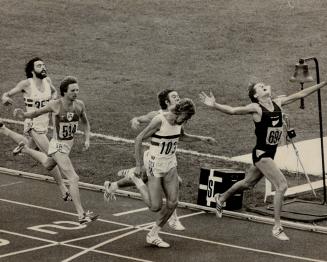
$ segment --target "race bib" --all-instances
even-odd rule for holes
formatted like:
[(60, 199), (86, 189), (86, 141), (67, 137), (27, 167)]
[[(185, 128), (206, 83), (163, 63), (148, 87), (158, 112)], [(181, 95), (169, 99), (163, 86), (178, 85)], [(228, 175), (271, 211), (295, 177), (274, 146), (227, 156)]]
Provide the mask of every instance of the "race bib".
[(170, 140), (166, 140), (161, 142), (159, 146), (160, 147), (159, 151), (160, 155), (171, 155), (175, 153), (177, 148), (178, 143), (178, 139), (174, 139)]
[(75, 133), (76, 133), (78, 125), (78, 122), (60, 122), (59, 127), (59, 138), (62, 139), (73, 139)]
[(281, 138), (283, 131), (283, 127), (268, 127), (266, 139), (266, 144), (269, 145), (277, 145), (279, 142)]
[(42, 108), (46, 106), (48, 104), (49, 100), (36, 100), (34, 103), (34, 107), (38, 109)]

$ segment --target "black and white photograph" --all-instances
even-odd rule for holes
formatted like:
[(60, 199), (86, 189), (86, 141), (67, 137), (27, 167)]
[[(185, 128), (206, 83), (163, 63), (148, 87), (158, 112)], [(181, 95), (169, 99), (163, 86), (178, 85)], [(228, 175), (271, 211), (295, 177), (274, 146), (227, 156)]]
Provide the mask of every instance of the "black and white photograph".
[(94, 0), (0, 0), (0, 48), (1, 52), (0, 95), (0, 262), (89, 262), (93, 261), (186, 262), (280, 262), (296, 261), (327, 262), (327, 121), (327, 0)]

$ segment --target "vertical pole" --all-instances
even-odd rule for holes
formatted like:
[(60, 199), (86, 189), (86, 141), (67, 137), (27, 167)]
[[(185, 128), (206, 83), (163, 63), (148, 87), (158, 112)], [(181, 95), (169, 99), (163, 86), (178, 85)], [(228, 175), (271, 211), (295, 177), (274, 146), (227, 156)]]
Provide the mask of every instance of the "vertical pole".
[[(323, 189), (324, 195), (323, 204), (326, 204), (326, 177), (325, 170), (324, 151), (323, 134), (322, 115), (321, 97), (321, 93), (319, 88), (317, 92), (318, 96), (318, 103), (319, 119), (320, 133), (321, 151), (322, 170), (323, 185)], [(320, 82), (320, 78), (318, 61), (315, 57), (313, 59), (315, 63), (316, 69), (316, 79), (318, 85)]]

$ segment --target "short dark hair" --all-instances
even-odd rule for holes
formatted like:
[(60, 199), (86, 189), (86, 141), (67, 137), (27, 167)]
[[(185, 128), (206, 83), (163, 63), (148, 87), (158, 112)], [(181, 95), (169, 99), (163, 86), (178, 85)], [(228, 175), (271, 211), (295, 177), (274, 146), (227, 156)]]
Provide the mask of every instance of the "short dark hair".
[(176, 91), (172, 89), (165, 89), (159, 93), (158, 94), (158, 100), (160, 107), (160, 108), (164, 110), (168, 108), (167, 107), (166, 101), (169, 101), (169, 93)]
[(34, 63), (37, 61), (43, 61), (42, 59), (38, 57), (35, 57), (33, 58), (29, 61), (26, 63), (25, 68), (25, 73), (27, 78), (32, 78), (33, 76), (32, 72), (34, 69)]
[(253, 103), (258, 103), (258, 99), (254, 96), (256, 94), (255, 85), (258, 83), (256, 82), (250, 82), (248, 85), (248, 93), (249, 97)]
[(176, 115), (180, 115), (182, 113), (187, 113), (188, 117), (189, 116), (188, 120), (189, 119), (195, 114), (195, 105), (193, 101), (191, 99), (187, 98), (183, 98), (178, 102), (173, 110), (173, 111)]
[(77, 78), (72, 76), (67, 76), (61, 81), (60, 88), (60, 92), (61, 96), (64, 96), (64, 93), (66, 93), (68, 89), (68, 87), (71, 83), (72, 84), (78, 83)]

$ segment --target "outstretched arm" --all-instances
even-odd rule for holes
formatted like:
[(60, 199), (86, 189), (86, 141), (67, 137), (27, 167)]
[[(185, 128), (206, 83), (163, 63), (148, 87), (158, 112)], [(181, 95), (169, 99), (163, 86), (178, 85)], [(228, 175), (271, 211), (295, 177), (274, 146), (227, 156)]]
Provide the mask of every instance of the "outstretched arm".
[(191, 142), (195, 142), (199, 141), (206, 142), (212, 144), (218, 143), (217, 142), (214, 138), (206, 136), (202, 136), (196, 135), (185, 133), (183, 128), (182, 127), (180, 139), (182, 141)]
[(22, 80), (13, 88), (7, 92), (6, 92), (3, 94), (1, 99), (3, 104), (6, 105), (12, 105), (14, 102), (11, 97), (19, 93), (23, 92), (28, 85), (29, 84), (27, 80)]
[(53, 102), (49, 102), (46, 106), (36, 110), (28, 112), (23, 111), (21, 108), (16, 108), (13, 113), (14, 117), (23, 120), (27, 118), (29, 118), (31, 119), (50, 112), (55, 112), (55, 108), (54, 110), (55, 105), (55, 101), (51, 101)]
[(217, 103), (214, 96), (212, 92), (208, 95), (204, 92), (201, 92), (199, 95), (201, 102), (210, 107), (227, 114), (234, 115), (240, 115), (258, 113), (258, 106), (254, 103), (245, 106), (235, 107), (230, 106)]
[(134, 117), (131, 121), (131, 125), (132, 129), (136, 129), (135, 130), (139, 128), (141, 124), (149, 124), (153, 118), (157, 115), (158, 115), (158, 111), (152, 111), (148, 113), (148, 114), (136, 117)]
[(289, 104), (295, 101), (310, 95), (311, 94), (321, 88), (327, 85), (327, 82), (325, 81), (321, 83), (304, 89), (298, 92), (288, 96), (279, 98), (280, 100), (281, 105), (284, 105)]

